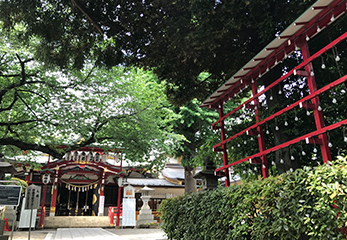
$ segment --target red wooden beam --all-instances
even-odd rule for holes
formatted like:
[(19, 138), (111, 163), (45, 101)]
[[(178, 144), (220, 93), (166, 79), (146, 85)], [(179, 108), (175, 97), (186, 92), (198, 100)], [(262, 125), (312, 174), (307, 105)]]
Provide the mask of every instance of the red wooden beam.
[(284, 75), (257, 94), (252, 97), (236, 108), (230, 112), (226, 114), (214, 123), (211, 125), (213, 126), (217, 124), (221, 121), (223, 121), (230, 116), (243, 107), (243, 105), (248, 104), (252, 101), (257, 98), (261, 95), (268, 91), (275, 86), (290, 76), (294, 74), (294, 70), (296, 72), (304, 67), (308, 64), (310, 63), (317, 58), (318, 58), (324, 53), (343, 41), (347, 38), (347, 32), (346, 32), (333, 41), (310, 57), (291, 70), (286, 74)]
[(338, 85), (346, 81), (347, 79), (347, 74), (339, 79), (323, 87), (312, 94), (309, 95), (301, 99), (296, 102), (277, 112), (270, 116), (255, 124), (226, 139), (226, 140), (219, 143), (212, 148), (216, 148), (226, 143), (231, 141), (231, 140), (244, 134), (248, 131), (250, 131), (283, 114), (283, 113), (287, 112), (295, 107), (299, 106), (302, 102), (306, 102), (320, 94), (325, 92)]
[(229, 164), (222, 167), (216, 169), (215, 172), (220, 171), (228, 168), (241, 163), (249, 160), (250, 159), (258, 158), (262, 156), (270, 153), (287, 147), (291, 145), (311, 137), (317, 136), (326, 132), (337, 128), (342, 126), (347, 125), (347, 119), (341, 121), (323, 128), (307, 134), (287, 142), (281, 144), (266, 150), (253, 155), (247, 157)]
[[(228, 159), (227, 148), (226, 143), (221, 146), (221, 147), (223, 154), (223, 164), (226, 165), (228, 164)], [(230, 182), (229, 171), (228, 169), (224, 169), (225, 177), (226, 177), (225, 181), (225, 185), (226, 187), (230, 186)], [(224, 122), (223, 120), (220, 124), (221, 130), (221, 138), (223, 142), (225, 139), (225, 133)], [(219, 116), (222, 117), (224, 113), (223, 112), (223, 107), (222, 105), (219, 109)]]
[(309, 75), (306, 71), (298, 70), (294, 70), (293, 74), (297, 76), (299, 76), (308, 77)]
[(299, 107), (302, 108), (312, 110), (317, 109), (318, 106), (316, 104), (304, 102), (300, 102)]
[(305, 140), (307, 144), (322, 145), (323, 143), (322, 139), (316, 138), (306, 138)]
[[(318, 137), (322, 140), (322, 144), (320, 146), (322, 157), (324, 163), (332, 160), (329, 146), (328, 145), (328, 140), (327, 135), (325, 132)], [(324, 122), (323, 113), (316, 108), (312, 110), (314, 111), (313, 112), (315, 123), (317, 130), (321, 129), (325, 126)], [(317, 90), (316, 82), (314, 74), (310, 74), (307, 78), (307, 82), (309, 90), (311, 94), (314, 94)], [(301, 52), (304, 60), (310, 57), (310, 53), (307, 42), (304, 42), (302, 46), (301, 47)], [(314, 107), (318, 106), (320, 104), (319, 97), (317, 96), (311, 99), (312, 105), (314, 105)], [(309, 73), (313, 73), (313, 67), (312, 63), (309, 63), (309, 64), (305, 66), (305, 71)]]

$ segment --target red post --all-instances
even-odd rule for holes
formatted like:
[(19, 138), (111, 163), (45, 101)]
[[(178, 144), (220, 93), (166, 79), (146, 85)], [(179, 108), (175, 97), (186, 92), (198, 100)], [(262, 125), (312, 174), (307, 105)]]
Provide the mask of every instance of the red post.
[[(257, 127), (258, 137), (257, 136), (258, 140), (259, 149), (260, 153), (266, 150), (264, 136), (263, 128), (261, 124)], [(265, 154), (261, 156), (261, 165), (263, 179), (267, 178), (269, 176), (268, 167), (267, 158), (266, 154)], [(256, 106), (255, 111), (255, 116), (256, 122), (260, 122), (259, 121), (260, 110), (259, 112), (260, 107), (259, 100), (257, 96), (255, 99), (254, 97), (254, 105)], [(252, 85), (252, 92), (253, 96), (256, 96), (258, 92), (257, 83), (255, 80), (254, 83)]]
[(58, 172), (59, 170), (58, 165), (56, 171), (53, 181), (52, 190), (52, 194), (50, 210), (50, 216), (55, 216), (56, 206), (57, 193), (58, 187), (58, 175), (59, 177)]
[(56, 205), (57, 193), (57, 186), (58, 185), (54, 184), (52, 186), (52, 196), (50, 210), (50, 216), (55, 216)]
[[(228, 160), (227, 147), (226, 143), (224, 144), (222, 144), (223, 160), (223, 164), (224, 166), (228, 165)], [(226, 137), (225, 136), (225, 129), (224, 120), (222, 120), (221, 122), (220, 120), (221, 136), (221, 141), (225, 141)], [(229, 169), (227, 168), (225, 168), (224, 171), (226, 179), (225, 180), (225, 187), (229, 187), (230, 185)], [(224, 106), (220, 106), (219, 109), (219, 117), (220, 119), (224, 116), (223, 107)]]
[(121, 195), (121, 191), (122, 187), (120, 185), (118, 188), (118, 192), (117, 207), (117, 215), (116, 226), (119, 226), (120, 213), (120, 209)]
[[(324, 128), (324, 121), (322, 111), (319, 111), (317, 107), (319, 106), (319, 97), (317, 96), (313, 98), (312, 97), (311, 101), (314, 106), (316, 106), (313, 110), (315, 122), (317, 130)], [(320, 146), (321, 151), (323, 160), (324, 163), (328, 161), (331, 161), (331, 156), (330, 149), (328, 145), (327, 133), (322, 133), (322, 134), (317, 137), (323, 142)], [(309, 88), (310, 94), (312, 94), (317, 91), (317, 89), (313, 68), (311, 61), (310, 63), (305, 66), (305, 70), (308, 74), (307, 79), (308, 86)], [(301, 50), (303, 57), (303, 61), (304, 61), (310, 57), (310, 55), (308, 45), (306, 41), (303, 41), (301, 48)]]
[[(31, 183), (31, 170), (29, 166), (25, 166), (25, 170), (24, 168), (25, 172), (25, 180), (28, 185)], [(27, 171), (27, 167), (29, 170), (30, 171)]]

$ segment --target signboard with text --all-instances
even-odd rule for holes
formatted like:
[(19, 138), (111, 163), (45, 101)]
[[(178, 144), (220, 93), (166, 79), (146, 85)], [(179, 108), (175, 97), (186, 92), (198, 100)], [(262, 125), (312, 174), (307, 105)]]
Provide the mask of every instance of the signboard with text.
[(0, 205), (7, 206), (18, 206), (20, 201), (21, 191), (21, 186), (19, 185), (0, 185)]
[(134, 198), (123, 198), (123, 203), (122, 222), (122, 226), (136, 226), (136, 199)]
[(130, 198), (134, 198), (135, 196), (135, 188), (130, 185), (129, 185), (125, 187), (124, 190), (124, 197)]

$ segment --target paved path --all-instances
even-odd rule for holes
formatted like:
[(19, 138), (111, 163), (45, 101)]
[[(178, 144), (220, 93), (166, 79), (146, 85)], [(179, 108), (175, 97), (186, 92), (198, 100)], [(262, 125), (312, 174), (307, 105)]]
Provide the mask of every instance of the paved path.
[(121, 237), (117, 235), (105, 230), (101, 228), (58, 228), (56, 233), (53, 239), (56, 240), (86, 240), (90, 239), (111, 240), (117, 239), (122, 240), (126, 240)]
[[(108, 228), (104, 229), (100, 228), (58, 228), (57, 230), (53, 229), (43, 230), (35, 230), (31, 231), (31, 236), (30, 240), (82, 240), (86, 239), (105, 240), (145, 240), (164, 240), (168, 239), (164, 236), (164, 232), (160, 229), (136, 229), (138, 228), (131, 229), (127, 228), (123, 229)], [(27, 239), (28, 235), (28, 231), (15, 231), (13, 235), (13, 240), (22, 240)], [(6, 235), (10, 235), (10, 232), (5, 232)]]

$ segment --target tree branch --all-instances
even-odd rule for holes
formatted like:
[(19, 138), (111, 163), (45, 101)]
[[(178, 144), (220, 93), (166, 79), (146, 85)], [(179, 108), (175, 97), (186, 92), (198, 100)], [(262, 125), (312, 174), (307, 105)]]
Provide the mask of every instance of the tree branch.
[(29, 106), (19, 94), (18, 96), (25, 105), (32, 113), (35, 117), (37, 120), (38, 118), (36, 114)]
[(13, 101), (11, 103), (8, 107), (4, 108), (1, 106), (0, 111), (1, 112), (7, 111), (12, 109), (12, 108), (18, 99), (18, 95), (17, 92), (15, 92)]
[(28, 123), (39, 122), (45, 122), (42, 120), (24, 120), (26, 121), (12, 122), (0, 122), (0, 126), (14, 126)]
[(37, 81), (30, 81), (26, 82), (26, 79), (27, 77), (36, 76), (38, 72), (34, 74), (29, 74), (28, 76), (25, 72), (25, 64), (29, 62), (35, 60), (32, 58), (22, 61), (18, 54), (16, 54), (17, 59), (18, 59), (21, 66), (21, 73), (19, 74), (11, 74), (5, 75), (7, 74), (1, 74), (0, 77), (21, 77), (21, 80), (17, 82), (12, 83), (12, 84), (5, 88), (0, 91), (0, 99), (2, 99), (5, 94), (11, 89), (13, 89), (17, 87), (22, 86), (26, 84), (43, 83), (45, 82)]
[(28, 92), (36, 95), (40, 97), (46, 101), (44, 102), (45, 104), (48, 100), (46, 97), (41, 94), (38, 93), (30, 90), (16, 90), (19, 92)]
[(95, 22), (83, 9), (75, 0), (71, 0), (72, 4), (72, 6), (76, 6), (87, 18), (93, 25), (96, 29), (102, 36), (104, 35), (101, 29)]
[(4, 138), (0, 139), (0, 145), (10, 145), (15, 146), (22, 150), (31, 150), (40, 151), (46, 153), (50, 155), (54, 158), (60, 158), (65, 154), (63, 153), (62, 153), (56, 149), (50, 146), (46, 146), (37, 144), (27, 143), (16, 139), (10, 138)]

